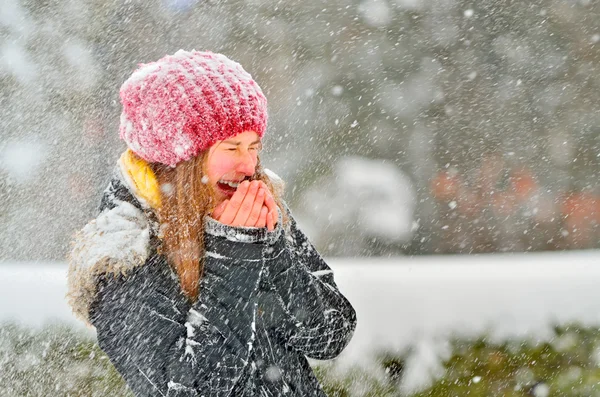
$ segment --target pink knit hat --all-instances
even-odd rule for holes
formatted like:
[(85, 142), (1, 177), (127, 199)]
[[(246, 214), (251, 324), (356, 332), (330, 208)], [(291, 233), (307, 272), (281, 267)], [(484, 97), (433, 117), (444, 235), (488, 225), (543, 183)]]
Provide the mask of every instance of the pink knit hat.
[(215, 143), (249, 130), (256, 132), (262, 138), (267, 124), (267, 101), (260, 88), (250, 75), (237, 63), (218, 53), (180, 50), (173, 55), (169, 55), (155, 62), (141, 65), (121, 87), (120, 94), (123, 109), (120, 121), (120, 136), (132, 151), (147, 161), (161, 163), (172, 166), (195, 156)]

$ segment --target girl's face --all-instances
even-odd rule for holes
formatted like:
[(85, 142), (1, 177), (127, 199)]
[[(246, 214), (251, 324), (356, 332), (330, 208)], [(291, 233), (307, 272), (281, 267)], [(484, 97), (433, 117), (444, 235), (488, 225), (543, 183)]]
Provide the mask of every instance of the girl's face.
[(238, 186), (243, 180), (248, 179), (254, 175), (258, 159), (258, 154), (262, 146), (261, 140), (256, 132), (252, 131), (246, 131), (226, 140), (219, 141), (209, 148), (205, 171), (208, 178), (207, 183), (213, 187), (217, 199), (215, 204), (217, 205), (226, 199), (231, 198)]

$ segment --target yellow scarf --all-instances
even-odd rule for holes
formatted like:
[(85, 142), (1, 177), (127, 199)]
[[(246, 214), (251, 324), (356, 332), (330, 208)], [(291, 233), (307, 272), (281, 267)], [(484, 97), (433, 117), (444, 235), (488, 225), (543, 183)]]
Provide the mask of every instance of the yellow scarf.
[(121, 155), (120, 160), (122, 164), (122, 171), (125, 172), (131, 181), (135, 190), (136, 195), (146, 201), (147, 204), (154, 209), (160, 208), (161, 200), (160, 187), (154, 173), (147, 162), (136, 155), (129, 149), (128, 149)]

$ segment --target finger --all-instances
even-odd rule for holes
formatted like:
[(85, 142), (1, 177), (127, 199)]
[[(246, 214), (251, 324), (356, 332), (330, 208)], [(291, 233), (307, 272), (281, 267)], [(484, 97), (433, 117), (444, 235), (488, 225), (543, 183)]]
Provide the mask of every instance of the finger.
[(259, 188), (254, 201), (253, 206), (251, 210), (247, 220), (245, 226), (249, 226), (254, 227), (256, 224), (261, 214), (261, 209), (263, 208), (265, 191), (261, 188)]
[(219, 220), (219, 221), (226, 224), (232, 225), (235, 218), (244, 199), (250, 184), (248, 181), (243, 181), (238, 187), (235, 193), (234, 193)]
[(217, 220), (221, 217), (225, 210), (225, 209), (229, 202), (229, 200), (225, 200), (217, 206), (213, 211), (211, 215), (213, 219)]
[(257, 191), (258, 193), (259, 183), (256, 181), (251, 181), (247, 190), (247, 191), (231, 224), (231, 225), (236, 226), (247, 226), (247, 221), (253, 208), (256, 197)]
[[(267, 220), (272, 217), (272, 228), (269, 228), (269, 230), (273, 230), (278, 221), (279, 215), (279, 208), (273, 197), (272, 193), (264, 182), (260, 180), (261, 186), (265, 189), (265, 205), (268, 209)], [(267, 222), (267, 228), (269, 222)]]
[(272, 214), (273, 221), (273, 225), (276, 226), (278, 222), (279, 218), (279, 210), (277, 206), (276, 209)]
[(274, 229), (274, 223), (272, 213), (270, 210), (267, 216), (267, 228), (269, 231), (273, 231)]
[[(267, 190), (265, 197), (265, 205), (269, 211), (267, 217), (267, 227), (269, 231), (275, 230), (274, 229), (279, 217), (278, 207), (276, 203), (270, 190)], [(265, 186), (264, 182), (260, 182)]]
[(269, 210), (269, 212), (277, 212), (277, 205), (274, 199), (271, 195), (265, 195), (265, 204)]
[(271, 191), (267, 185), (262, 181), (260, 181), (261, 187), (265, 189), (266, 191), (265, 197), (269, 196), (272, 197), (273, 197), (273, 195)]
[(268, 215), (268, 211), (266, 207), (264, 206), (262, 206), (259, 218), (255, 226), (255, 227), (260, 228), (264, 228), (266, 225)]

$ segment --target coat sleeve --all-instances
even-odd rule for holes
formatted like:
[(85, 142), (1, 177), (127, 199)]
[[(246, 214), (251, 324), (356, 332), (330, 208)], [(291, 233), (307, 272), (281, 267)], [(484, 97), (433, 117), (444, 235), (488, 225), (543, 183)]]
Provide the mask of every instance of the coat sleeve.
[[(263, 244), (229, 240), (224, 236), (209, 235), (205, 243), (207, 255), (205, 259), (204, 272), (200, 287), (200, 297), (193, 305), (181, 294), (178, 280), (161, 255), (152, 255), (145, 265), (135, 268), (125, 276), (103, 276), (100, 280), (96, 299), (90, 310), (90, 321), (96, 327), (98, 342), (136, 395), (145, 396), (225, 396), (230, 394), (237, 381), (244, 375), (254, 340), (254, 318), (256, 311), (256, 292), (262, 270), (261, 261)], [(236, 232), (237, 238), (244, 235)]]
[(356, 313), (347, 299), (342, 295), (334, 281), (333, 272), (299, 228), (289, 212), (289, 220), (288, 231), (276, 242), (266, 258), (266, 267), (270, 281), (288, 319), (280, 329), (289, 344), (310, 358), (319, 359), (331, 359), (340, 354), (350, 341), (356, 325)]

